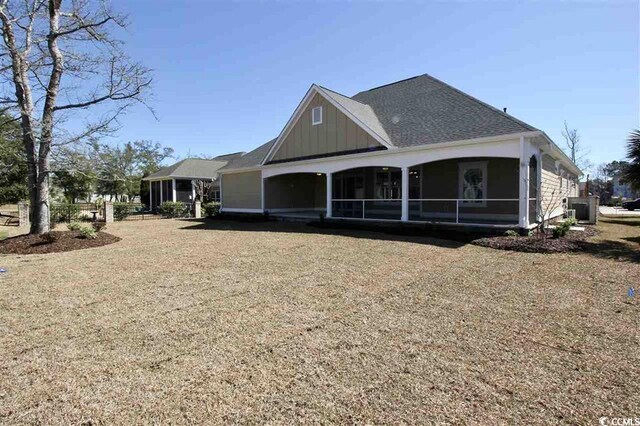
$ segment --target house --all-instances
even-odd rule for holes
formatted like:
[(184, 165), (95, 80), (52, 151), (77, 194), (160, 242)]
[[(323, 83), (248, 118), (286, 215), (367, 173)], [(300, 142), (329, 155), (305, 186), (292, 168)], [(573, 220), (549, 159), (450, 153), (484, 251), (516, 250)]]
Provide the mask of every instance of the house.
[(196, 199), (196, 181), (213, 182), (213, 186), (210, 191), (211, 201), (220, 201), (220, 186), (218, 180), (218, 170), (245, 153), (240, 152), (220, 156), (210, 159), (188, 158), (166, 167), (142, 179), (150, 182), (149, 201), (150, 210), (154, 210), (165, 201), (174, 201), (190, 203)]
[(619, 197), (625, 199), (634, 199), (640, 197), (640, 192), (634, 190), (630, 184), (624, 181), (621, 175), (617, 175), (612, 178), (612, 195), (615, 197)]
[(316, 84), (311, 86), (278, 136), (252, 151), (237, 157), (220, 169), (223, 212), (251, 213), (316, 218), (321, 214), (333, 219), (438, 223), (529, 228), (542, 216), (551, 217), (563, 214), (566, 197), (577, 195), (580, 170), (544, 132), (433, 77), (426, 74), (360, 92), (351, 98)]

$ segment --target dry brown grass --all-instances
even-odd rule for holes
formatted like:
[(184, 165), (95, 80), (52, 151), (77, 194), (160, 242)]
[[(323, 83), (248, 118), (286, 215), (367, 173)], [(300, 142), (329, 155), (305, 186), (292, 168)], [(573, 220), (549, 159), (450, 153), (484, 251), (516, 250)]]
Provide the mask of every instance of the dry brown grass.
[[(207, 227), (186, 221), (165, 220), (114, 224), (108, 229), (123, 241), (99, 248), (57, 254), (0, 257), (0, 265), (9, 271), (0, 277), (0, 423), (191, 423), (289, 423), (293, 422), (358, 423), (512, 422), (596, 424), (598, 416), (639, 416), (640, 401), (639, 306), (625, 303), (626, 288), (640, 276), (640, 263), (618, 261), (588, 253), (547, 255), (507, 252), (425, 238), (394, 237), (366, 232), (327, 234), (303, 226), (214, 222)], [(605, 224), (605, 232), (619, 232), (640, 233), (634, 226)]]

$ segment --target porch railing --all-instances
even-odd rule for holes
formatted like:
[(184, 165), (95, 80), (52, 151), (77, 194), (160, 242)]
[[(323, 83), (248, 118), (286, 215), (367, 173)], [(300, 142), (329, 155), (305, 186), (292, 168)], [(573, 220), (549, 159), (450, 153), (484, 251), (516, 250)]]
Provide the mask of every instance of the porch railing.
[(332, 199), (332, 217), (388, 220), (401, 220), (401, 206), (402, 200), (398, 199)]
[[(419, 221), (436, 223), (513, 225), (518, 223), (519, 209), (519, 199), (506, 198), (502, 199), (443, 199), (408, 199), (408, 221)], [(332, 199), (332, 216), (338, 218), (346, 218), (384, 220), (400, 220), (402, 213), (402, 199)]]

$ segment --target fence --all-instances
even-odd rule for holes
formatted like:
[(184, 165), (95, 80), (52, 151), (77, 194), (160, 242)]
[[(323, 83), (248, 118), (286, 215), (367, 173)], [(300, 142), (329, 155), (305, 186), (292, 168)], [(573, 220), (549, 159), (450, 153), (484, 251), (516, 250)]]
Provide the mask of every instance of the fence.
[(76, 204), (50, 204), (50, 219), (52, 223), (73, 222), (105, 221), (104, 213), (104, 209), (94, 203), (80, 203)]
[(144, 220), (160, 219), (160, 216), (147, 209), (145, 205), (141, 203), (133, 203), (117, 202), (113, 204), (113, 217), (115, 221)]

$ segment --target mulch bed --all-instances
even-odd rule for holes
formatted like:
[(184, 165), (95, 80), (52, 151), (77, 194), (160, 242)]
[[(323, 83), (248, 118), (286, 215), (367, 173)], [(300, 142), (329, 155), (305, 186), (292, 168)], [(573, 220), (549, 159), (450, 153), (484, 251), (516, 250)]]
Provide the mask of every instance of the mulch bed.
[(41, 254), (70, 251), (103, 246), (120, 241), (120, 238), (104, 232), (98, 232), (96, 239), (85, 239), (81, 238), (78, 232), (60, 231), (53, 231), (51, 232), (57, 239), (53, 242), (48, 242), (38, 235), (22, 235), (6, 239), (0, 242), (0, 254)]
[(473, 244), (494, 249), (533, 253), (564, 253), (569, 252), (582, 251), (584, 246), (583, 241), (598, 234), (594, 227), (585, 227), (585, 231), (569, 231), (565, 237), (557, 238), (553, 238), (550, 231), (545, 239), (535, 233), (531, 236), (496, 236), (477, 239), (472, 241)]

